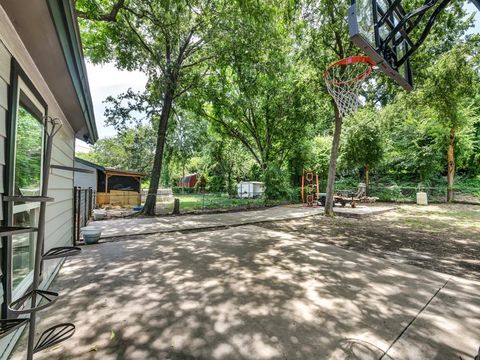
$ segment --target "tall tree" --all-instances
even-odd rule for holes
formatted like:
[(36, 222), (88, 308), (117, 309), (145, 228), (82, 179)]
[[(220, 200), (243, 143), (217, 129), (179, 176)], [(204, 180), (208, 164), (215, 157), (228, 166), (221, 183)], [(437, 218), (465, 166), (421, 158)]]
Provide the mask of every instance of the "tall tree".
[(220, 1), (198, 0), (157, 1), (143, 0), (119, 0), (113, 3), (106, 0), (78, 0), (76, 4), (78, 16), (84, 19), (83, 26), (83, 38), (87, 56), (95, 63), (113, 62), (121, 69), (141, 71), (148, 75), (147, 88), (141, 103), (130, 103), (132, 109), (145, 111), (154, 119), (159, 113), (155, 155), (153, 163), (149, 193), (144, 208), (144, 213), (152, 216), (155, 212), (156, 198), (162, 167), (163, 154), (168, 123), (175, 100), (195, 87), (205, 70), (204, 64), (212, 55), (206, 48), (216, 21), (222, 12)]
[(383, 158), (384, 150), (383, 144), (384, 140), (378, 119), (379, 115), (375, 109), (367, 108), (361, 110), (356, 114), (348, 119), (346, 126), (342, 148), (343, 150), (341, 156), (346, 166), (351, 167), (363, 167), (364, 178), (366, 186), (367, 196), (369, 192), (369, 176), (370, 170), (381, 162)]
[(289, 24), (285, 19), (288, 13), (288, 2), (273, 2), (247, 3), (224, 19), (221, 40), (216, 45), (220, 52), (212, 66), (211, 74), (205, 79), (205, 84), (196, 95), (196, 112), (209, 120), (218, 132), (241, 143), (257, 163), (264, 174), (270, 166), (281, 167), (287, 159), (290, 151), (303, 136), (306, 124), (313, 121), (315, 112), (315, 85), (312, 79), (312, 71), (308, 64), (302, 64), (296, 57)]
[[(323, 83), (323, 79), (322, 75), (329, 64), (353, 54), (353, 52), (359, 52), (353, 46), (348, 36), (348, 24), (346, 20), (349, 3), (345, 1), (338, 2), (326, 0), (305, 0), (304, 20), (309, 24), (308, 29), (308, 33), (310, 40), (310, 45), (308, 49), (308, 54), (312, 63), (316, 67), (319, 80)], [(337, 160), (339, 151), (343, 120), (336, 103), (330, 99), (333, 107), (334, 119), (334, 132), (331, 147), (326, 193), (325, 214), (329, 216), (333, 216), (333, 199), (334, 195)], [(324, 86), (324, 95), (328, 94)]]
[(427, 69), (429, 74), (428, 79), (424, 84), (421, 89), (424, 101), (435, 111), (438, 120), (446, 130), (448, 139), (447, 146), (447, 202), (453, 202), (455, 169), (455, 147), (456, 137), (459, 130), (464, 127), (471, 115), (471, 112), (467, 111), (473, 104), (476, 89), (480, 83), (469, 53), (469, 47), (465, 43), (441, 55), (438, 61)]

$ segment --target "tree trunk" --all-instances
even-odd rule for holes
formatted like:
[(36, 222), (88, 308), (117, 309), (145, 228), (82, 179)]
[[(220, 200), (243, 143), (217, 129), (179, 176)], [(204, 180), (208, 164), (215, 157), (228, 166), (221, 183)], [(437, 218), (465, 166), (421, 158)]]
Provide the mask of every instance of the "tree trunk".
[(337, 106), (335, 102), (333, 102), (335, 113), (335, 128), (331, 151), (329, 167), (327, 183), (326, 195), (325, 210), (325, 215), (330, 216), (334, 215), (333, 209), (334, 201), (334, 191), (336, 171), (337, 160), (341, 134), (342, 122), (342, 118), (340, 114)]
[(232, 182), (231, 177), (232, 177), (231, 170), (229, 170), (227, 174), (227, 192), (230, 196), (231, 195), (233, 191), (232, 189), (231, 182)]
[(365, 166), (365, 180), (366, 190), (366, 194), (364, 195), (368, 196), (369, 194), (369, 166), (367, 163)]
[(454, 188), (455, 165), (455, 154), (454, 150), (455, 142), (455, 128), (451, 128), (450, 133), (448, 151), (448, 170), (447, 179), (448, 183), (447, 188), (447, 202), (452, 202), (454, 199), (454, 191), (453, 186)]
[(155, 215), (156, 197), (158, 189), (162, 166), (163, 154), (166, 134), (169, 117), (173, 101), (173, 92), (171, 88), (167, 88), (164, 98), (162, 110), (160, 118), (160, 122), (157, 134), (157, 139), (156, 148), (150, 183), (149, 189), (143, 211), (144, 214), (152, 216)]

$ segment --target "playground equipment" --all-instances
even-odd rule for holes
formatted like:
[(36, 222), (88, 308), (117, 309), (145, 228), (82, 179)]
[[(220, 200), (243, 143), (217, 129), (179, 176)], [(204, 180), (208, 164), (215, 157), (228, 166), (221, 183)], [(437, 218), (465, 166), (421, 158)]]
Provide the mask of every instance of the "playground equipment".
[(305, 207), (313, 207), (318, 206), (319, 183), (319, 179), (317, 174), (313, 171), (304, 171), (302, 177), (302, 194), (301, 192), (303, 202)]
[[(350, 40), (367, 56), (353, 56), (342, 59), (330, 65), (324, 73), (324, 79), (328, 92), (332, 96), (339, 111), (340, 118), (344, 118), (356, 112), (365, 101), (361, 94), (365, 82), (376, 69), (380, 70), (409, 92), (413, 87), (413, 77), (409, 59), (424, 42), (430, 33), (439, 14), (450, 4), (453, 0), (425, 0), (422, 5), (407, 12), (402, 4), (407, 1), (397, 0), (351, 0), (351, 5), (348, 11), (348, 21)], [(354, 207), (358, 198), (335, 194), (334, 202), (339, 201), (343, 206), (348, 202)], [(477, 7), (480, 11), (480, 0), (470, 0)]]
[(361, 104), (359, 95), (364, 81), (371, 75), (375, 63), (368, 56), (353, 56), (338, 61), (330, 65), (324, 73), (324, 79), (329, 93), (334, 99), (342, 118), (343, 118), (357, 111)]

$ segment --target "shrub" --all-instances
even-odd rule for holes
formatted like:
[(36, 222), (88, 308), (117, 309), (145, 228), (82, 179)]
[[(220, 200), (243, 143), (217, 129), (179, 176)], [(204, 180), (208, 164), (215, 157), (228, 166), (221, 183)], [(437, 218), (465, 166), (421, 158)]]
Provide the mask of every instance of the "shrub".
[(280, 168), (276, 166), (269, 166), (263, 175), (265, 186), (265, 198), (268, 200), (291, 200), (291, 189), (288, 183), (288, 175)]

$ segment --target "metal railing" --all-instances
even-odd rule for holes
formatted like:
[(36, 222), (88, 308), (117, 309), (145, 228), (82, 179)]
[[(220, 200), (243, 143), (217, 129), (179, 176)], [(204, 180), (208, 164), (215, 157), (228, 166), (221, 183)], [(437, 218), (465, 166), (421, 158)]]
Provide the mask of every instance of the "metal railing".
[(73, 192), (73, 201), (74, 235), (73, 240), (75, 246), (80, 239), (80, 229), (87, 225), (93, 213), (93, 209), (95, 208), (96, 198), (96, 192), (91, 188), (82, 189), (81, 187), (74, 187)]

